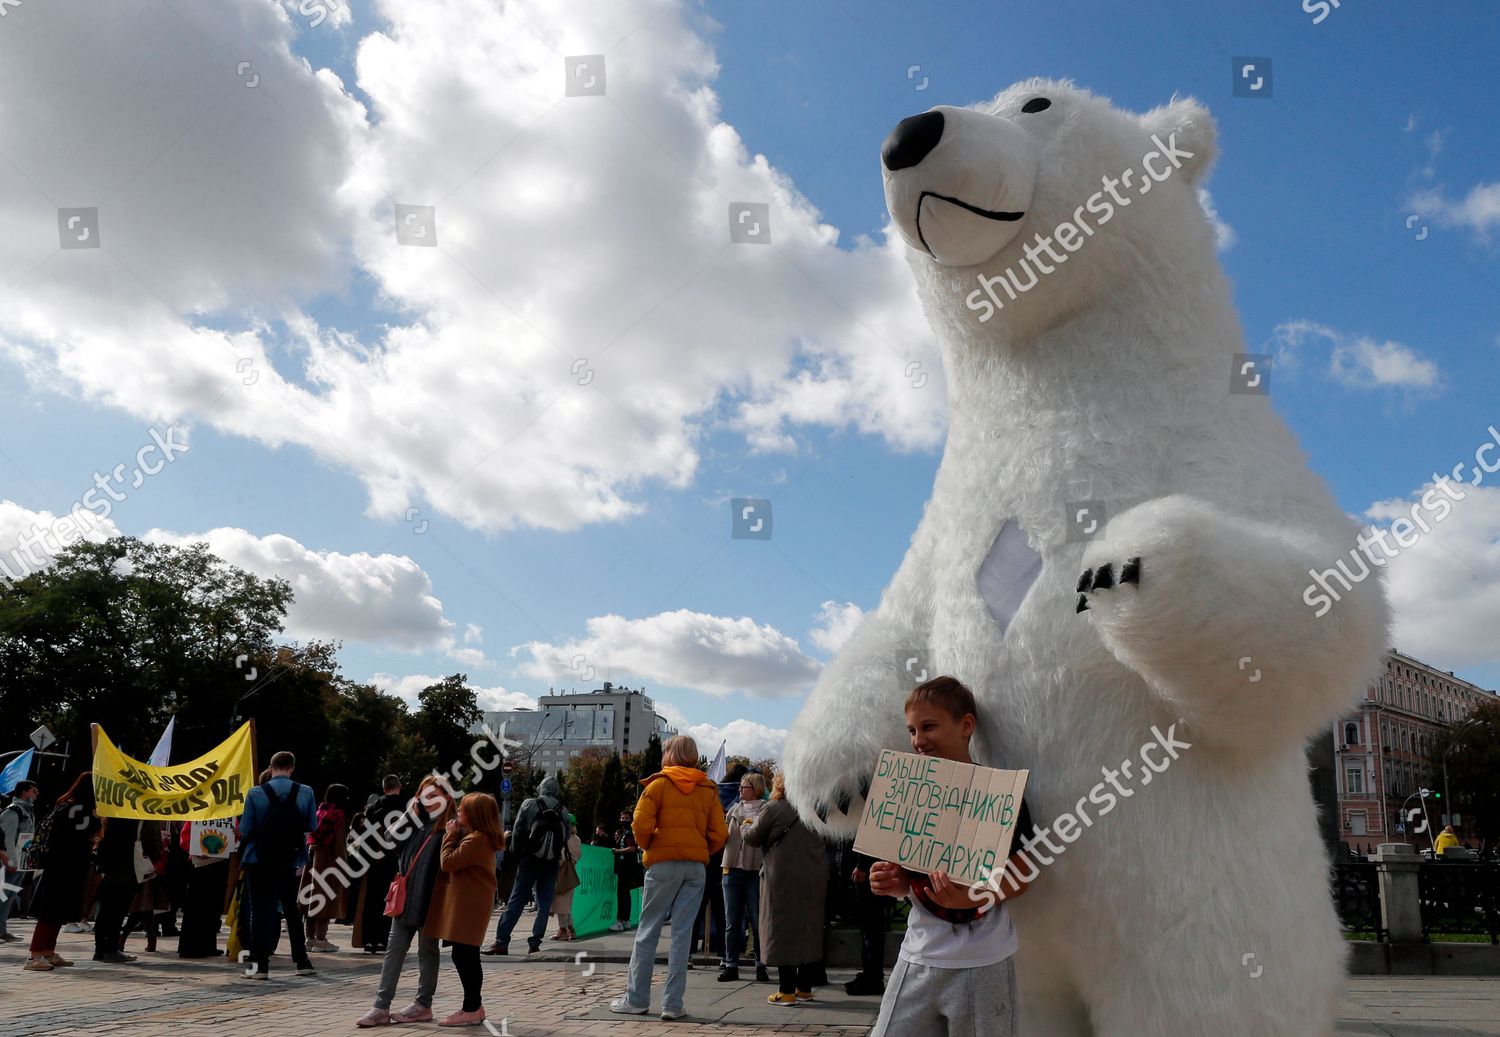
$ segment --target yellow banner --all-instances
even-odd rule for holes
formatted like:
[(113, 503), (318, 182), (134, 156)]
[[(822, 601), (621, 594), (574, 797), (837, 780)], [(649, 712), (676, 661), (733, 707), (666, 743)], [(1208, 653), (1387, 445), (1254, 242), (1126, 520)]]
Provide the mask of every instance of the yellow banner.
[(245, 794), (255, 783), (250, 726), (248, 722), (212, 751), (188, 763), (158, 768), (126, 756), (111, 741), (100, 726), (94, 725), (96, 740), (93, 759), (93, 780), (98, 816), (166, 820), (211, 820), (241, 815)]

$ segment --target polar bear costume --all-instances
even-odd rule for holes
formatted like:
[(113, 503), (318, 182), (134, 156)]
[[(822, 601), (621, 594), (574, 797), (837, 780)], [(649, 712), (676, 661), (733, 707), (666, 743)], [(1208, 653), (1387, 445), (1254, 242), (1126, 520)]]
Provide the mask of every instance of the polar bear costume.
[[(1030, 80), (973, 109), (943, 107), (902, 122), (883, 151), (887, 199), (944, 355), (950, 417), (946, 449), (912, 546), (879, 602), (822, 674), (790, 734), (784, 761), (790, 800), (829, 835), (855, 831), (878, 750), (908, 747), (901, 705), (918, 676), (903, 659), (968, 682), (983, 712), (971, 751), (979, 764), (1032, 769), (1027, 798), (1039, 829), (1067, 812), (1089, 817), (1029, 888), (1010, 908), (1022, 943), (1018, 961), (1023, 1037), (1327, 1037), (1333, 1030), (1345, 962), (1303, 751), (1379, 670), (1389, 617), (1378, 577), (1356, 585), (1319, 618), (1306, 595), (1311, 570), (1326, 571), (1353, 548), (1355, 532), (1264, 395), (1230, 393), (1235, 354), (1247, 352), (1196, 189), (1213, 155), (1215, 127), (1203, 106), (1185, 99), (1137, 116), (1066, 82)], [(1111, 810), (1101, 809), (1100, 778), (1172, 728), (1184, 747), (1162, 772), (1120, 777)], [(1084, 501), (1103, 502), (1106, 522), (1073, 524)], [(1018, 291), (975, 289), (1008, 270)], [(1053, 254), (1037, 251), (1037, 234), (1054, 236)]]

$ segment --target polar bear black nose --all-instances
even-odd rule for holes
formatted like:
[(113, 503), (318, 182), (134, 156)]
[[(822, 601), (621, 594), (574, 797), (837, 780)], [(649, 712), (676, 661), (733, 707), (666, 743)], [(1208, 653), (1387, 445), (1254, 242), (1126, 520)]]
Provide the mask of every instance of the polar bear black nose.
[(894, 171), (918, 165), (940, 141), (944, 130), (944, 117), (941, 111), (929, 111), (900, 121), (884, 142), (881, 153), (884, 168)]

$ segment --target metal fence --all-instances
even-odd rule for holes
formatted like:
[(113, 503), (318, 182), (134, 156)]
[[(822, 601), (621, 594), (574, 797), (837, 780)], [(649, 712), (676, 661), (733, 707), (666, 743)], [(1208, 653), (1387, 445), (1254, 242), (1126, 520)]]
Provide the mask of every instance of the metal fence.
[(1339, 918), (1346, 933), (1374, 933), (1377, 940), (1384, 941), (1389, 936), (1382, 924), (1377, 866), (1374, 862), (1348, 860), (1336, 862), (1332, 878), (1332, 891)]
[(1492, 944), (1500, 943), (1500, 862), (1456, 861), (1452, 862), (1430, 862), (1421, 864), (1418, 873), (1419, 896), (1424, 938), (1433, 933), (1487, 935)]

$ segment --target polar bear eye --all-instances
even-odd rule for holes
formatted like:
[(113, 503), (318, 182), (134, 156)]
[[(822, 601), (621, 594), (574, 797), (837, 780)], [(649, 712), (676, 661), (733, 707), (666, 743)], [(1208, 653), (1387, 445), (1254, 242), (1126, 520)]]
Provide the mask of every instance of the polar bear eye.
[(1050, 107), (1052, 102), (1046, 98), (1034, 98), (1023, 106), (1021, 110), (1022, 113), (1031, 114), (1045, 110)]

